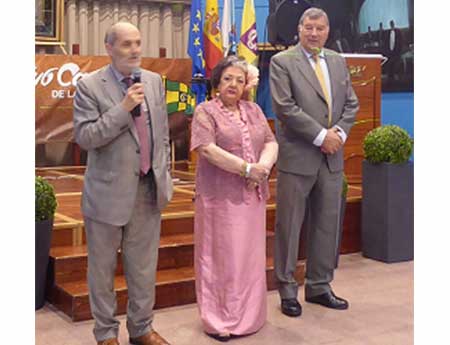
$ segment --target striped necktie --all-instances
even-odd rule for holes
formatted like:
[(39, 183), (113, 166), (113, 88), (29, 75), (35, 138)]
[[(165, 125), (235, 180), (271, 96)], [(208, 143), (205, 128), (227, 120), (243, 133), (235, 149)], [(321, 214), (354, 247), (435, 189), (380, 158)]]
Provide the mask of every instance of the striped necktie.
[[(145, 112), (142, 110), (142, 106), (140, 106), (141, 111), (141, 115), (133, 117), (137, 132), (139, 140), (140, 148), (140, 167), (141, 175), (146, 175), (151, 167), (150, 160), (150, 151), (149, 132), (149, 128), (147, 124)], [(129, 88), (133, 84), (132, 79), (128, 77), (123, 79), (123, 81)]]
[(329, 129), (331, 127), (332, 111), (331, 106), (331, 102), (328, 90), (326, 86), (324, 75), (320, 63), (320, 59), (319, 55), (312, 55), (315, 63), (315, 73), (323, 92), (328, 106), (328, 125)]

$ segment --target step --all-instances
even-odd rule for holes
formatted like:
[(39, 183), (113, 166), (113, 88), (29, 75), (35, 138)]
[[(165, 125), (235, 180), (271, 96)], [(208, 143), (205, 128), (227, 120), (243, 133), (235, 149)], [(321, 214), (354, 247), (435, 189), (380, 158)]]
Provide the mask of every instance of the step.
[[(80, 281), (86, 279), (87, 269), (87, 245), (80, 245), (78, 246), (63, 246), (51, 248), (50, 253), (49, 268), (50, 286), (57, 284)], [(193, 266), (194, 250), (194, 243), (193, 234), (180, 233), (161, 237), (158, 258), (158, 263), (157, 270), (169, 269)], [(266, 253), (267, 257), (273, 257), (273, 249), (274, 233), (268, 230), (266, 240)], [(118, 253), (118, 262), (116, 272), (116, 276), (124, 275), (120, 251)]]
[(55, 229), (55, 227), (52, 231), (51, 238), (51, 248), (57, 247), (60, 246), (70, 246), (75, 243), (76, 243), (77, 238), (77, 231), (81, 231), (81, 233), (82, 241), (85, 242), (84, 230), (83, 229), (79, 230), (75, 227), (70, 226), (66, 228), (61, 228)]
[[(194, 271), (193, 267), (180, 267), (182, 268), (164, 270), (158, 271), (156, 277), (156, 298), (155, 309), (186, 304), (195, 303), (195, 286)], [(63, 283), (53, 287), (50, 292), (48, 298), (51, 303), (66, 314), (74, 321), (80, 321), (92, 318), (90, 311), (89, 303), (88, 288), (86, 280)], [(126, 313), (127, 297), (127, 290), (125, 276), (115, 276), (115, 289), (117, 297), (117, 315)], [(274, 278), (273, 258), (267, 258), (266, 273), (268, 290), (274, 290), (276, 286)], [(299, 261), (297, 265), (295, 276), (301, 286), (304, 281), (304, 263)]]
[[(161, 224), (161, 237), (179, 234), (193, 233), (194, 229), (194, 211), (188, 211), (186, 212), (179, 212), (175, 214), (163, 214), (163, 218)], [(82, 226), (79, 230), (76, 226), (54, 229), (52, 233), (51, 246), (52, 247), (70, 246), (78, 242), (85, 244), (86, 240), (84, 230)], [(274, 230), (275, 216), (275, 209), (269, 206), (266, 212), (266, 228), (273, 231)], [(78, 230), (80, 233), (77, 235)]]

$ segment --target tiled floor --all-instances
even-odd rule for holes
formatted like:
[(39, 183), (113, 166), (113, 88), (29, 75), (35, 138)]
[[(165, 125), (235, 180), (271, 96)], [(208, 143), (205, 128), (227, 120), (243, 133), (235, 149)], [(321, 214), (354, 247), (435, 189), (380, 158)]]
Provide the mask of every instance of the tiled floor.
[[(303, 307), (303, 315), (299, 318), (289, 318), (280, 313), (278, 294), (274, 291), (268, 294), (268, 317), (265, 326), (257, 333), (251, 336), (232, 340), (227, 344), (234, 345), (363, 345), (404, 345), (413, 344), (413, 271), (413, 262), (387, 264), (363, 258), (360, 253), (341, 256), (339, 269), (335, 273), (333, 288), (337, 295), (347, 298), (350, 302), (350, 309), (346, 311), (335, 311), (313, 304), (305, 303), (302, 289), (299, 297)], [(92, 334), (93, 321), (73, 323), (62, 313), (55, 310), (50, 304), (36, 312), (36, 345), (79, 345), (96, 344)], [(154, 328), (174, 345), (192, 345), (221, 344), (203, 334), (195, 304), (155, 311)], [(128, 336), (125, 325), (125, 316), (120, 316), (121, 325), (120, 332), (120, 344), (128, 344)]]

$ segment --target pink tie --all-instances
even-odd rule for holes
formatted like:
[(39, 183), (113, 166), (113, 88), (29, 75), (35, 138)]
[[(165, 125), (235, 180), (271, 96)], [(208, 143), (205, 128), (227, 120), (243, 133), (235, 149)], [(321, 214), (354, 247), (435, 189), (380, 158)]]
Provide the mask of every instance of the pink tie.
[[(142, 109), (142, 105), (141, 107), (140, 116), (133, 117), (135, 125), (137, 130), (140, 146), (140, 170), (142, 175), (146, 175), (150, 168), (150, 152), (149, 133), (148, 135), (149, 128), (146, 122), (146, 113)], [(131, 78), (125, 78), (123, 79), (128, 88), (133, 84)]]

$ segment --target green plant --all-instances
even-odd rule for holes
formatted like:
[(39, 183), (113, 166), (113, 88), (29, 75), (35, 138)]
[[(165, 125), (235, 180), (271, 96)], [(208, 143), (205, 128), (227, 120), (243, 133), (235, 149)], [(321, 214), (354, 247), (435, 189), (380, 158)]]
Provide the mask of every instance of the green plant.
[(364, 154), (365, 159), (371, 163), (380, 163), (384, 162), (389, 163), (395, 163), (395, 164), (407, 162), (412, 152), (413, 146), (413, 140), (405, 130), (395, 125), (383, 125), (372, 130), (365, 136), (363, 144)]
[(36, 176), (35, 181), (35, 222), (51, 219), (53, 216), (56, 209), (57, 203), (54, 191), (52, 185), (40, 176)]
[(342, 193), (342, 197), (345, 198), (346, 198), (348, 191), (348, 181), (347, 177), (344, 172), (343, 176), (343, 180)]

